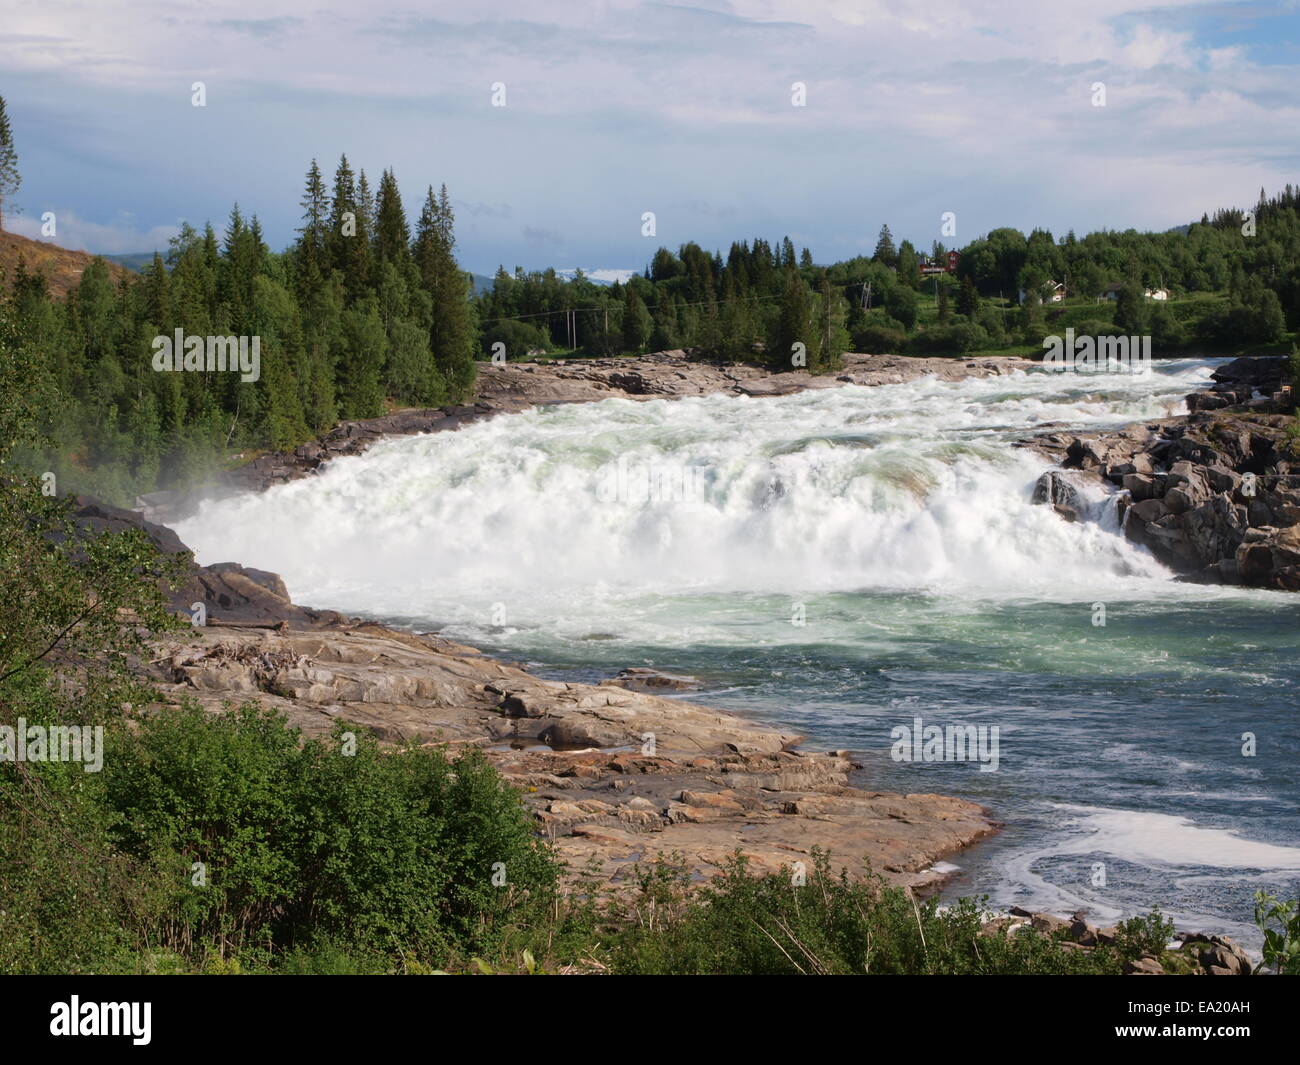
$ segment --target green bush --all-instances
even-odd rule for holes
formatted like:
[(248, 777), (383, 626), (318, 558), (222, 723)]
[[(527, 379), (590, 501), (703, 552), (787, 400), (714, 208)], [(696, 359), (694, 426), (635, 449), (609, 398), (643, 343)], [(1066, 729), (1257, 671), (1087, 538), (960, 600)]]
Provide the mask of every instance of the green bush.
[(818, 853), (803, 885), (793, 886), (790, 871), (762, 876), (751, 875), (742, 856), (735, 856), (722, 876), (693, 896), (688, 895), (685, 868), (670, 861), (643, 875), (636, 919), (613, 946), (614, 972), (650, 974), (1046, 974), (1118, 972), (1119, 964), (1113, 952), (1103, 949), (1085, 953), (1032, 930), (981, 933), (986, 920), (981, 901), (966, 899), (944, 910), (934, 898), (920, 904), (904, 891), (873, 877), (857, 881), (832, 873), (827, 855)]
[(909, 349), (912, 353), (920, 355), (949, 355), (967, 352), (986, 347), (989, 341), (988, 333), (980, 325), (959, 319), (946, 324), (927, 327), (911, 338)]
[(548, 339), (542, 330), (531, 324), (507, 319), (493, 323), (485, 328), (483, 335), (484, 350), (482, 357), (489, 360), (493, 354), (493, 345), (499, 342), (505, 345), (506, 358), (511, 359), (524, 359), (530, 350), (540, 349), (545, 350), (549, 348)]
[(1116, 949), (1125, 960), (1134, 960), (1144, 954), (1159, 955), (1166, 951), (1175, 931), (1173, 922), (1162, 917), (1158, 906), (1150, 914), (1137, 916), (1118, 923), (1116, 933)]
[(1263, 959), (1256, 972), (1270, 967), (1278, 975), (1300, 975), (1300, 915), (1297, 901), (1282, 902), (1272, 895), (1261, 891), (1256, 893), (1255, 922), (1264, 937)]
[(907, 344), (907, 338), (904, 332), (875, 324), (870, 324), (857, 329), (853, 335), (854, 351), (867, 354), (893, 354), (902, 352)]
[[(187, 930), (179, 948), (190, 951), (196, 942), (218, 942), (235, 951), (262, 941), (282, 949), (330, 938), (364, 948), (389, 949), (395, 944), (429, 956), (479, 948), (522, 903), (547, 900), (557, 881), (557, 865), (534, 833), (518, 798), (475, 748), (450, 761), (441, 750), (417, 748), (387, 753), (359, 729), (354, 735), (355, 753), (345, 754), (342, 725), (329, 740), (302, 743), (278, 716), (251, 706), (216, 716), (194, 708), (162, 712), (146, 720), (137, 738), (121, 733), (106, 776), (107, 802), (120, 821), (119, 844), (133, 859), (161, 864), (175, 875), (168, 923)], [(504, 883), (493, 883), (494, 870), (504, 875)]]

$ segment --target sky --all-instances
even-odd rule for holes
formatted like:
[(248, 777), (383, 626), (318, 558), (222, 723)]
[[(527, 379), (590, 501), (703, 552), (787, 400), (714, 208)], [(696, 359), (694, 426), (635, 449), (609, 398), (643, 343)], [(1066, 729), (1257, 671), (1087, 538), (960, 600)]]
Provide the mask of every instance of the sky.
[[(682, 4), (584, 0), (401, 4), (386, 0), (169, 0), (165, 2), (0, 0), (0, 90), (11, 117), (23, 183), (3, 224), (24, 236), (41, 237), (41, 214), (54, 212), (57, 244), (104, 254), (162, 250), (181, 222), (223, 224), (234, 202), (259, 217), (273, 249), (294, 240), (305, 172), (314, 157), (330, 178), (341, 153), (373, 178), (394, 167), (409, 215), (417, 214), (426, 186), (447, 184), (456, 213), (459, 258), (466, 270), (581, 268), (610, 275), (644, 268), (656, 248), (694, 240), (710, 250), (756, 235), (809, 247), (819, 263), (872, 252), (882, 222), (923, 249), (939, 238), (952, 248), (1001, 225), (1027, 230), (1167, 229), (1300, 179), (1300, 2), (1184, 3), (1173, 0), (775, 0)], [(945, 211), (955, 214), (955, 235), (940, 235)], [(193, 106), (193, 83), (203, 82), (207, 104)]]

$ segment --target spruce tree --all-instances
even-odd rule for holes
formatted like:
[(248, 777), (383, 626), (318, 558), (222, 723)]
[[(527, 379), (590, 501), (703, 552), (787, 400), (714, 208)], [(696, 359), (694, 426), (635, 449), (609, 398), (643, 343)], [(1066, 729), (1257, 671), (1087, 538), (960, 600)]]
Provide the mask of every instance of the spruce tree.
[(0, 230), (3, 230), (3, 207), (5, 199), (15, 194), (21, 184), (21, 177), (17, 166), (18, 158), (14, 144), (11, 126), (6, 110), (4, 98), (0, 96)]
[(404, 266), (409, 257), (410, 232), (394, 173), (391, 169), (386, 169), (382, 175), (379, 187), (376, 215), (375, 252), (376, 267), (390, 261), (400, 268)]
[(299, 230), (300, 237), (297, 249), (300, 268), (305, 275), (317, 278), (326, 271), (325, 261), (326, 229), (326, 210), (325, 191), (318, 163), (313, 158), (306, 180), (306, 185), (302, 201), (303, 213), (303, 225)]
[(475, 361), (477, 331), (473, 309), (469, 302), (468, 278), (460, 269), (454, 257), (454, 216), (445, 184), (437, 197), (429, 186), (417, 227), (413, 256), (421, 287), (431, 296), (430, 347), (440, 375), (452, 400), (460, 401), (470, 396), (476, 372)]
[(898, 256), (889, 227), (886, 223), (881, 228), (873, 256), (873, 260), (888, 266), (896, 266)]
[(349, 303), (359, 299), (373, 282), (371, 261), (372, 207), (363, 202), (370, 198), (363, 171), (359, 181), (355, 181), (345, 154), (336, 171), (327, 230), (328, 260), (332, 269), (342, 274)]
[(169, 289), (169, 276), (160, 254), (156, 251), (151, 264), (144, 275), (145, 311), (148, 322), (160, 331), (167, 330), (173, 323), (172, 307)]
[(820, 364), (821, 332), (817, 326), (813, 295), (810, 289), (793, 268), (787, 268), (785, 275), (785, 286), (778, 315), (775, 321), (768, 351), (768, 362), (772, 371), (813, 370)]
[(957, 299), (957, 313), (965, 316), (973, 321), (977, 314), (979, 307), (979, 299), (978, 292), (968, 274), (962, 280)]

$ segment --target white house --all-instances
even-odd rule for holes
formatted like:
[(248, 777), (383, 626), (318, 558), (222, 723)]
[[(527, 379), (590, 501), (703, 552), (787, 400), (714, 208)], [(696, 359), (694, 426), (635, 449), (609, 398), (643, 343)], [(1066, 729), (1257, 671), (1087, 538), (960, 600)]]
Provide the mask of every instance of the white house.
[[(1060, 302), (1065, 299), (1067, 292), (1065, 285), (1052, 281), (1047, 281), (1041, 289), (1043, 303), (1053, 303)], [(1021, 289), (1018, 296), (1019, 303), (1024, 304), (1027, 292)]]
[(1169, 299), (1169, 291), (1164, 288), (1159, 288), (1154, 290), (1148, 289), (1144, 291), (1144, 297), (1152, 300), (1164, 301)]

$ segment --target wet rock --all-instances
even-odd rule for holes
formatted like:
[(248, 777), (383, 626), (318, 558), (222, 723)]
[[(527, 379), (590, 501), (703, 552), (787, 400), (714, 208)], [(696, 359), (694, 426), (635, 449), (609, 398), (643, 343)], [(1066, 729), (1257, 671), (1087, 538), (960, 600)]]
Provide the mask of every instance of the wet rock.
[(701, 688), (700, 682), (694, 677), (683, 675), (672, 674), (653, 669), (640, 667), (630, 667), (619, 672), (618, 676), (601, 682), (603, 684), (639, 691), (681, 691)]

